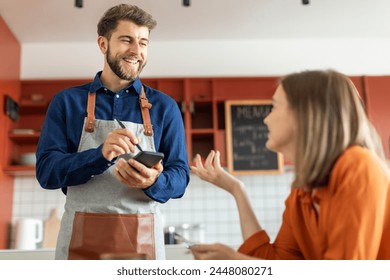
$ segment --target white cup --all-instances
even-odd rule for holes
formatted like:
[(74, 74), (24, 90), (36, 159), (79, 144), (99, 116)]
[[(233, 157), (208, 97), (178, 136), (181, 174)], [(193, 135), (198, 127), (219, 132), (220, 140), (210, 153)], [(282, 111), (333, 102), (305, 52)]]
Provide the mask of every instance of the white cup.
[(15, 249), (24, 250), (32, 250), (37, 249), (37, 244), (43, 241), (43, 224), (42, 220), (30, 218), (24, 218), (17, 221), (16, 225), (15, 234)]

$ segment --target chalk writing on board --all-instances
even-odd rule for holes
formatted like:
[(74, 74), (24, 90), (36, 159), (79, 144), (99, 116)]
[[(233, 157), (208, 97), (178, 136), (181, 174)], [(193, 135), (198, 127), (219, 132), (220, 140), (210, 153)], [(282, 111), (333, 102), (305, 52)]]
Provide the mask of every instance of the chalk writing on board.
[(265, 146), (268, 138), (268, 130), (264, 122), (265, 117), (270, 113), (272, 106), (270, 101), (258, 100), (249, 100), (245, 101), (226, 101), (226, 118), (228, 153), (228, 167), (230, 172), (235, 173), (249, 173), (280, 172), (281, 168), (280, 164), (280, 155), (267, 149)]

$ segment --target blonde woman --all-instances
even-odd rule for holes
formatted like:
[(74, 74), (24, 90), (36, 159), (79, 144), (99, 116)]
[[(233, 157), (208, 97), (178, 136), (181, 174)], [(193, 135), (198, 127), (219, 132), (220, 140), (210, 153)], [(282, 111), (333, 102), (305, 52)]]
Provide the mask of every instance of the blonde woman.
[(242, 182), (225, 171), (220, 164), (220, 155), (218, 151), (211, 151), (203, 164), (199, 154), (195, 160), (195, 166), (191, 167), (192, 172), (201, 178), (229, 192), (233, 196), (237, 203), (244, 242), (237, 251), (222, 244), (200, 244), (192, 247), (192, 251), (196, 259), (243, 259), (252, 258), (275, 259), (390, 259), (390, 176), (380, 141), (367, 117), (358, 93), (352, 82), (343, 74), (330, 70), (328, 71), (307, 71), (286, 76), (281, 81), (273, 97), (273, 110), (264, 120), (269, 130), (267, 146), (270, 150), (281, 152), (294, 163), (295, 175), (290, 194), (286, 200), (281, 227), (273, 243), (257, 221)]

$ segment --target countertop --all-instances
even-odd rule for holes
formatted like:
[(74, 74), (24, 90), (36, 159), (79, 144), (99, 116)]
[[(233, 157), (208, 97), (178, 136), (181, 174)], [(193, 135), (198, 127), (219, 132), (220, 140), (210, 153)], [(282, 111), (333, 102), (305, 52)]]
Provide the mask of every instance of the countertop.
[[(26, 250), (15, 250), (11, 249), (9, 250), (0, 250), (0, 260), (54, 260), (54, 249), (48, 249)], [(184, 245), (181, 244), (177, 245), (165, 245), (166, 251), (166, 260), (189, 260), (193, 259), (193, 255), (190, 252)]]

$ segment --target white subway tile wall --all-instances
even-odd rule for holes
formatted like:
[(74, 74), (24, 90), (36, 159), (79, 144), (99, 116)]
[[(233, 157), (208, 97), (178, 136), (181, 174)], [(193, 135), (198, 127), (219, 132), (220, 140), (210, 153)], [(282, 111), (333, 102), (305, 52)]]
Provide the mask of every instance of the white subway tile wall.
[[(217, 242), (224, 243), (236, 247), (242, 243), (242, 239), (237, 209), (233, 198), (226, 192), (212, 185), (201, 180), (195, 176), (191, 175), (191, 181), (184, 196), (180, 199), (173, 199), (162, 205), (160, 210), (163, 214), (165, 226), (180, 226), (184, 224), (201, 224), (203, 233), (203, 241), (208, 243)], [(293, 174), (289, 169), (283, 173), (275, 175), (264, 175), (236, 176), (244, 182), (256, 214), (262, 226), (267, 232), (273, 241), (279, 229), (284, 208), (284, 201), (288, 195)], [(32, 217), (44, 220), (48, 217), (51, 209), (56, 208), (60, 219), (64, 211), (65, 195), (59, 190), (43, 190), (34, 177), (16, 177), (14, 187), (13, 224), (20, 218)]]

